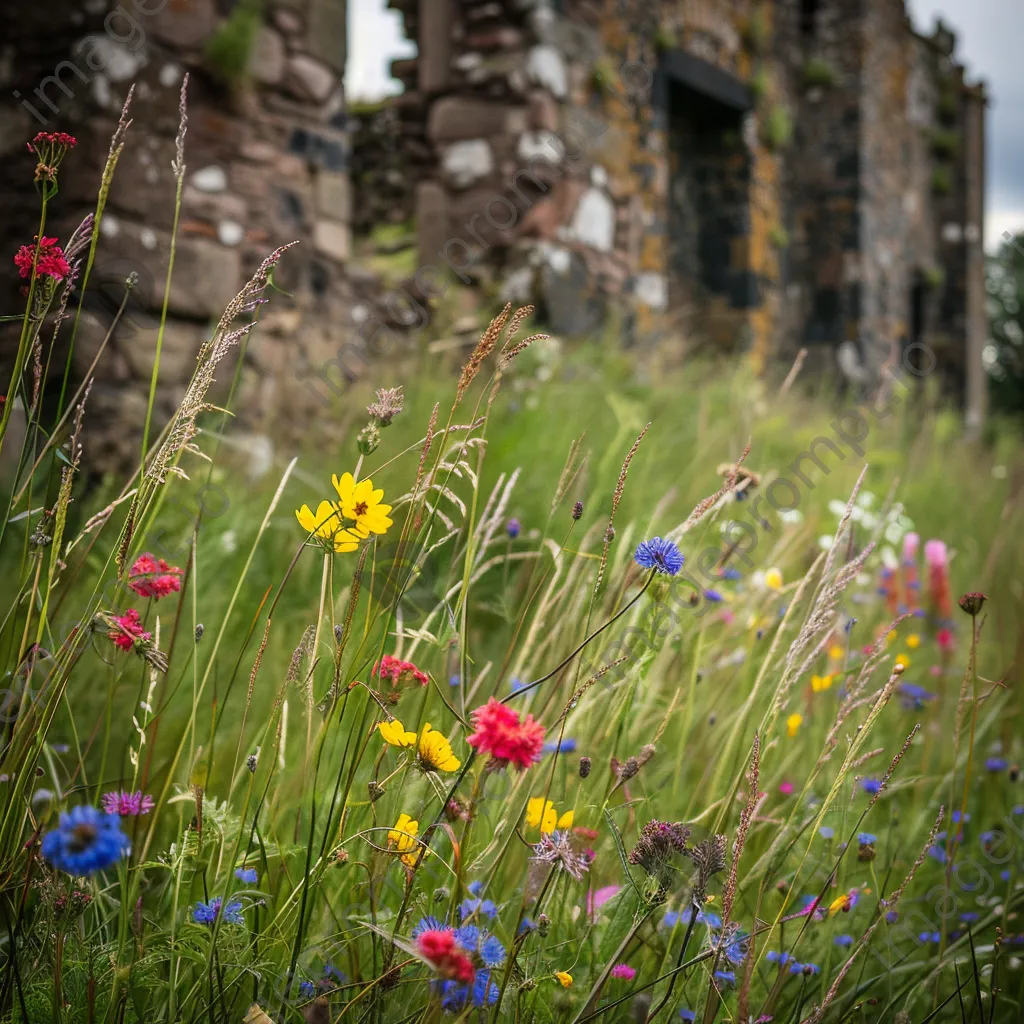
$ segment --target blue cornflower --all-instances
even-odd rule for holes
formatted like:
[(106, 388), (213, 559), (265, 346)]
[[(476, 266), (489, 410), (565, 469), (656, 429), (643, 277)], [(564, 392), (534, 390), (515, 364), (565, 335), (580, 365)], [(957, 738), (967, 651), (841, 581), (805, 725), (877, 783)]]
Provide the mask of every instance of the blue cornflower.
[(474, 914), (478, 914), (487, 918), (493, 918), (497, 913), (497, 908), (495, 903), (491, 899), (467, 898), (460, 905), (459, 910), (460, 920), (464, 920)]
[(1015, 805), (1011, 810), (1011, 815), (1018, 816), (1024, 814), (1024, 805)]
[(834, 838), (834, 828), (827, 826), (822, 826), (818, 831), (819, 835), (823, 838), (827, 840)]
[(246, 884), (256, 884), (258, 877), (258, 873), (256, 869), (246, 868), (237, 868), (234, 873), (236, 878)]
[(731, 971), (724, 971), (720, 970), (714, 972), (714, 978), (716, 982), (723, 985), (734, 986), (736, 982), (735, 972)]
[(559, 741), (547, 742), (542, 748), (544, 753), (552, 753), (556, 752), (565, 753), (571, 753), (576, 751), (577, 747), (577, 741), (573, 738), (566, 737)]
[(880, 780), (870, 778), (862, 779), (861, 786), (864, 792), (873, 795), (879, 792), (882, 787), (882, 784)]
[(891, 924), (896, 922), (899, 918), (899, 914), (896, 910), (891, 910), (886, 913), (885, 918), (886, 922)]
[(816, 964), (809, 962), (807, 962), (802, 965), (802, 972), (806, 975), (815, 975), (820, 973), (820, 967)]
[(933, 943), (937, 944), (941, 942), (941, 933), (937, 931), (931, 932), (919, 932), (919, 940), (923, 943)]
[(1000, 872), (1000, 878), (1005, 882), (1010, 881), (1011, 877), (1011, 873), (1009, 869), (1005, 869)]
[(874, 845), (877, 840), (877, 836), (873, 834), (865, 832), (860, 832), (857, 837), (859, 845), (868, 846)]
[(706, 589), (703, 594), (707, 600), (713, 603), (721, 602), (723, 599), (722, 595), (718, 591), (711, 589)]
[(852, 936), (847, 934), (841, 934), (834, 937), (834, 944), (844, 948), (851, 946), (854, 940)]
[(447, 925), (432, 915), (428, 915), (419, 920), (412, 930), (411, 935), (413, 940), (417, 939), (422, 932), (431, 931), (443, 931), (448, 929)]
[(130, 853), (131, 845), (129, 838), (121, 829), (119, 815), (105, 813), (92, 806), (80, 805), (60, 814), (58, 827), (44, 836), (42, 842), (42, 854), (45, 860), (58, 869), (74, 876), (88, 876), (111, 866)]
[(985, 762), (985, 769), (991, 772), (1002, 772), (1007, 768), (1008, 763), (1004, 758), (998, 757), (990, 757)]
[(720, 574), (723, 579), (734, 581), (741, 579), (741, 573), (735, 567), (726, 567)]
[(796, 975), (802, 973), (803, 968), (803, 964), (799, 962), (794, 960), (789, 967), (789, 974)]
[(304, 980), (299, 983), (299, 993), (301, 997), (308, 999), (313, 998), (316, 994), (316, 986), (310, 980)]
[(537, 924), (530, 917), (524, 916), (517, 930), (517, 936), (532, 932), (537, 929)]
[(499, 995), (499, 989), (496, 983), (491, 980), (489, 970), (478, 971), (472, 986), (454, 981), (446, 981), (438, 983), (441, 996), (441, 1005), (444, 1010), (453, 1014), (460, 1014), (470, 1005), (479, 1008), (495, 1004)]
[(329, 961), (325, 963), (323, 970), (323, 982), (333, 981), (340, 985), (348, 982), (348, 976)]
[(497, 938), (485, 930), (473, 925), (467, 925), (456, 929), (455, 934), (458, 942), (468, 953), (476, 953), (485, 967), (492, 968), (501, 966), (504, 962), (506, 954), (505, 948)]
[(456, 687), (460, 685), (461, 680), (459, 674), (452, 674), (449, 679), (449, 685), (452, 687)]
[[(700, 924), (704, 924), (712, 929), (720, 929), (722, 925), (721, 917), (717, 914), (711, 911), (699, 910), (695, 921)], [(679, 914), (679, 920), (684, 924), (689, 924), (692, 914), (692, 908), (688, 907)], [(670, 912), (666, 912), (665, 920), (668, 924), (668, 917)]]
[(927, 854), (942, 864), (946, 863), (947, 858), (945, 849), (943, 847), (933, 844), (928, 849)]
[(772, 950), (766, 953), (766, 959), (770, 962), (776, 962), (783, 966), (794, 959), (791, 953)]
[(484, 884), (482, 880), (476, 880), (468, 884), (467, 888), (470, 894), (475, 897), (479, 897), (484, 888)]
[(227, 923), (236, 924), (244, 924), (244, 919), (242, 913), (242, 902), (233, 900), (224, 905), (223, 898), (218, 896), (206, 903), (199, 901), (193, 909), (192, 916), (195, 923), (213, 925), (219, 916)]
[(637, 548), (634, 556), (636, 563), (643, 568), (655, 570), (660, 573), (673, 576), (680, 572), (684, 563), (684, 557), (672, 541), (658, 537), (641, 542)]
[(731, 964), (740, 965), (746, 957), (748, 950), (748, 941), (749, 937), (745, 935), (740, 935), (732, 941), (727, 944), (724, 949), (724, 955)]
[(679, 1008), (679, 1017), (685, 1022), (694, 1022), (696, 1019), (696, 1015), (695, 1011), (685, 1008)]
[(987, 830), (979, 835), (979, 840), (984, 848), (988, 848), (996, 842), (998, 838), (1002, 836), (1002, 833), (997, 830)]
[(920, 686), (909, 682), (904, 682), (897, 688), (902, 698), (903, 707), (908, 710), (914, 709), (919, 710), (923, 708), (926, 701), (934, 699), (936, 695)]
[(527, 684), (522, 681), (519, 677), (513, 676), (510, 680), (510, 686), (513, 693), (515, 693), (524, 688)]
[(971, 820), (971, 816), (969, 812), (962, 812), (958, 810), (954, 810), (951, 814), (951, 821), (954, 823), (960, 823), (961, 821), (968, 822)]
[(521, 531), (521, 525), (518, 519), (513, 517), (514, 518), (509, 519), (506, 526), (507, 534), (510, 539), (516, 539), (519, 535)]
[(965, 912), (960, 915), (960, 921), (964, 923), (972, 923), (977, 921), (980, 919), (980, 915), (976, 912)]

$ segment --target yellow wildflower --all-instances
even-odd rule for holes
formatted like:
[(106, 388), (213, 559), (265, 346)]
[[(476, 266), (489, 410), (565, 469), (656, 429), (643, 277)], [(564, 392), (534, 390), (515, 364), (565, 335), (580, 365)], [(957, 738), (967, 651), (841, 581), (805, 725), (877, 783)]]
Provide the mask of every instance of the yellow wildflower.
[(783, 585), (783, 577), (781, 572), (777, 567), (772, 567), (765, 572), (764, 577), (764, 582), (765, 586), (772, 590), (779, 590)]
[(531, 827), (539, 827), (542, 833), (549, 834), (557, 828), (566, 829), (572, 826), (574, 818), (574, 813), (571, 809), (559, 817), (552, 802), (541, 797), (533, 797), (527, 803), (526, 824)]
[(383, 739), (390, 745), (402, 748), (413, 747), (416, 743), (416, 734), (406, 730), (402, 722), (397, 719), (378, 723), (378, 729)]
[(906, 642), (907, 648), (916, 649), (920, 644), (920, 637), (916, 634), (912, 634), (907, 637)]
[(339, 496), (341, 511), (345, 518), (355, 520), (354, 532), (365, 538), (371, 533), (383, 535), (392, 524), (392, 520), (388, 516), (392, 506), (381, 503), (385, 492), (381, 489), (375, 489), (369, 477), (356, 483), (351, 473), (344, 473), (342, 477), (332, 476), (332, 482)]
[(803, 720), (802, 714), (798, 713), (793, 713), (786, 718), (787, 735), (791, 738), (795, 737)]
[(829, 906), (828, 913), (830, 917), (841, 911), (850, 909), (851, 901), (848, 894), (843, 894), (832, 902)]
[(420, 736), (418, 746), (420, 762), (425, 769), (432, 771), (454, 772), (459, 769), (461, 762), (454, 754), (451, 745), (444, 735), (432, 729), (430, 724), (426, 723)]
[(297, 520), (304, 530), (320, 540), (332, 544), (335, 551), (339, 553), (346, 553), (357, 549), (361, 537), (352, 530), (343, 526), (341, 511), (334, 503), (325, 500), (320, 502), (315, 515), (305, 503), (296, 513)]
[(572, 975), (566, 971), (556, 971), (554, 976), (562, 986), (564, 988), (572, 987), (573, 981)]
[(828, 654), (830, 658), (837, 661), (843, 659), (845, 652), (842, 646), (835, 644), (829, 648)]
[(388, 849), (393, 849), (402, 854), (401, 860), (410, 867), (415, 865), (418, 855), (416, 851), (417, 847), (416, 838), (419, 828), (418, 820), (412, 820), (408, 814), (403, 813), (399, 817), (393, 829), (389, 830), (387, 836)]
[(829, 674), (824, 676), (812, 675), (811, 682), (812, 692), (821, 692), (831, 688), (834, 676)]
[(897, 654), (895, 661), (895, 666), (899, 666), (905, 669), (909, 667), (911, 662), (909, 657), (906, 653)]

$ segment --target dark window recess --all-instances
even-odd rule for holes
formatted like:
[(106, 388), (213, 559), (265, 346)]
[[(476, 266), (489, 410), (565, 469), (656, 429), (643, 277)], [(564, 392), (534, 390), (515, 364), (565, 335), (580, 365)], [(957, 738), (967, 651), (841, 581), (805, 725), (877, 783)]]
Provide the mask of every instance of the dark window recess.
[(816, 24), (819, 5), (819, 0), (800, 0), (800, 26), (801, 34), (805, 36), (814, 36), (816, 29)]

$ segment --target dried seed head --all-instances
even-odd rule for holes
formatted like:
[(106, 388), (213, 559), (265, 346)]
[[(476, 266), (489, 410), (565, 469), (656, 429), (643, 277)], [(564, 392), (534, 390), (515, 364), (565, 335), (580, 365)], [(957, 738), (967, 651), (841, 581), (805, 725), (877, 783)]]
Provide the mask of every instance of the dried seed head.
[(577, 521), (583, 516), (584, 506), (582, 501), (575, 501), (572, 511), (572, 517), (573, 521)]
[(591, 757), (584, 756), (579, 759), (579, 774), (580, 778), (585, 779), (590, 775), (592, 767)]
[(371, 418), (381, 427), (386, 427), (390, 425), (394, 417), (404, 410), (404, 396), (400, 387), (379, 389), (376, 392), (376, 401), (367, 406), (367, 411)]
[(541, 937), (546, 937), (550, 924), (550, 918), (545, 913), (541, 913), (537, 920), (538, 932)]
[(625, 781), (634, 777), (640, 769), (640, 763), (637, 757), (631, 756), (618, 768), (618, 775), (621, 780)]
[(336, 643), (340, 644), (342, 640), (344, 632), (342, 624), (336, 624), (333, 628)]
[(251, 773), (255, 773), (258, 763), (259, 755), (259, 751), (258, 747), (256, 751), (247, 756), (246, 763), (247, 768)]
[(980, 613), (987, 598), (983, 593), (977, 592), (968, 592), (959, 598), (958, 603), (960, 608), (970, 616), (975, 617)]
[(194, 639), (197, 644), (202, 638), (204, 634), (205, 628), (202, 623), (198, 623), (195, 627), (194, 635)]

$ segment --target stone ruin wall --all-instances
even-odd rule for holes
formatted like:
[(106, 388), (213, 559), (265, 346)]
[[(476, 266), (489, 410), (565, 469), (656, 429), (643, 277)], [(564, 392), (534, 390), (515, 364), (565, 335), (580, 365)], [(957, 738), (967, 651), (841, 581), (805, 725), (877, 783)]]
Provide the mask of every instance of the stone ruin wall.
[[(297, 239), (275, 276), (277, 291), (245, 353), (238, 406), (241, 431), (299, 436), (311, 414), (323, 414), (326, 400), (299, 380), (313, 375), (353, 334), (353, 313), (367, 317), (370, 307), (343, 268), (351, 249), (349, 151), (342, 80), (345, 48), (345, 0), (273, 0), (263, 6), (242, 73), (227, 81), (211, 52), (211, 39), (235, 29), (240, 6), (205, 0), (125, 0), (131, 23), (103, 0), (56, 0), (41, 17), (14, 18), (15, 35), (3, 44), (0, 70), (6, 101), (0, 108), (0, 147), (6, 195), (21, 197), (3, 206), (4, 237), (28, 241), (34, 232), (38, 205), (32, 189), (30, 160), (21, 157), (26, 139), (43, 129), (74, 132), (80, 143), (65, 165), (49, 231), (63, 238), (92, 207), (111, 136), (131, 82), (137, 83), (130, 113), (133, 119), (102, 222), (96, 265), (73, 355), (75, 373), (86, 374), (121, 298), (124, 278), (133, 270), (141, 276), (125, 316), (100, 364), (90, 399), (91, 465), (110, 469), (134, 454), (143, 425), (170, 243), (176, 185), (171, 167), (178, 124), (179, 91), (184, 71), (189, 72), (185, 181), (167, 323), (161, 360), (157, 415), (169, 416), (194, 368), (196, 353), (228, 301), (269, 251)], [(7, 306), (18, 307), (17, 285), (7, 274)], [(224, 366), (218, 375), (225, 386), (232, 380), (233, 366)]]

